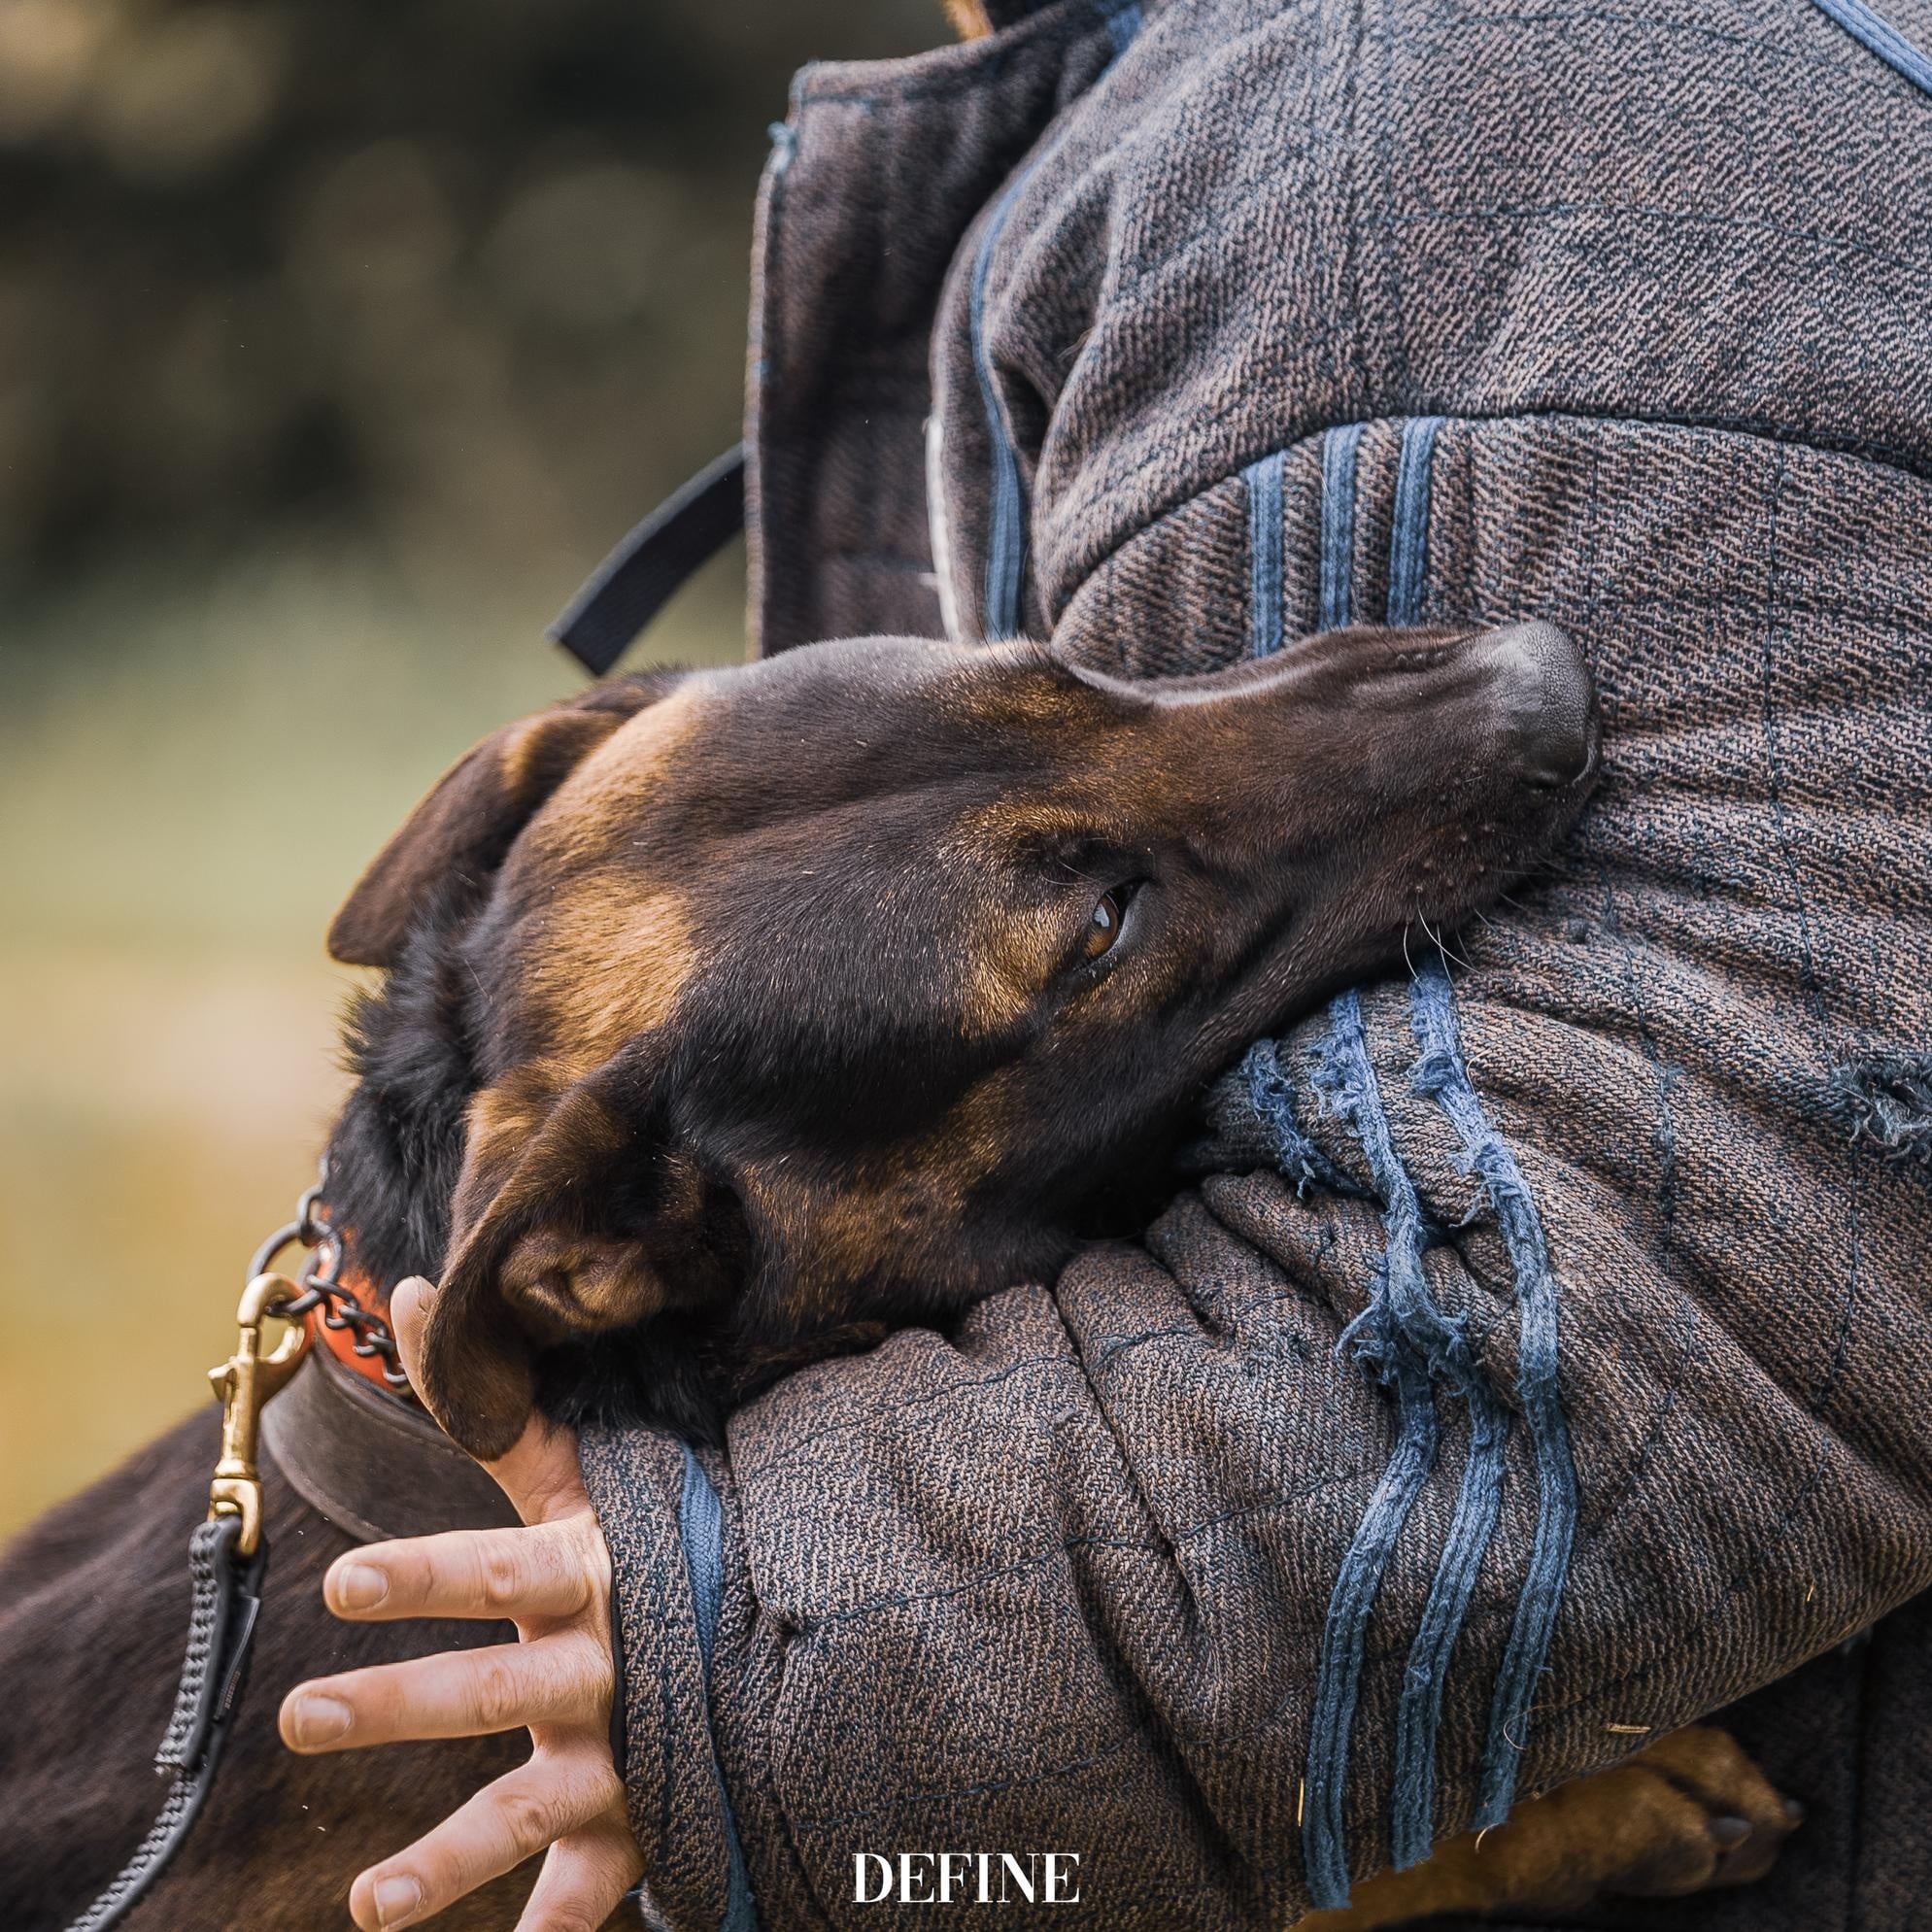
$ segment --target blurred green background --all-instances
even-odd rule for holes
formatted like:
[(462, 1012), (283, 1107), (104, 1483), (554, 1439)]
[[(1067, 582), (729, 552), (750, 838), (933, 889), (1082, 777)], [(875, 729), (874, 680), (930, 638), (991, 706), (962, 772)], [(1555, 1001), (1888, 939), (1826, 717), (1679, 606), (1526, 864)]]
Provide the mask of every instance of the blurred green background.
[[(540, 631), (611, 540), (738, 431), (752, 195), (791, 71), (808, 57), (905, 53), (945, 37), (936, 0), (0, 0), (0, 1533), (94, 1475), (206, 1395), (203, 1370), (227, 1352), (248, 1253), (304, 1187), (341, 1085), (333, 1033), (350, 976), (323, 961), (320, 934), (356, 872), (440, 768), (482, 732), (579, 682)], [(690, 589), (635, 657), (724, 661), (741, 655), (742, 560), (729, 556)]]

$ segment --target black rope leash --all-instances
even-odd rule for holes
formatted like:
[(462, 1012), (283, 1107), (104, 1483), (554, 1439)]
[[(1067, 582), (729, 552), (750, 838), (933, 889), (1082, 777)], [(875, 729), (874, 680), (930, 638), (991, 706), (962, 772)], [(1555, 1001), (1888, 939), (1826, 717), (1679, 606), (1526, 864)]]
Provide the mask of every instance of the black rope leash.
[(188, 1637), (175, 1705), (155, 1759), (157, 1771), (171, 1779), (160, 1813), (129, 1860), (97, 1898), (69, 1927), (67, 1932), (100, 1932), (119, 1923), (160, 1874), (190, 1830), (211, 1790), (240, 1699), (258, 1620), (268, 1552), (265, 1538), (249, 1558), (239, 1554), (244, 1523), (239, 1514), (220, 1514), (198, 1523), (188, 1542), (192, 1593)]
[[(235, 1353), (210, 1374), (222, 1407), (221, 1450), (210, 1486), (210, 1512), (189, 1536), (190, 1608), (189, 1626), (175, 1704), (155, 1757), (156, 1770), (170, 1780), (160, 1811), (129, 1860), (66, 1932), (100, 1932), (119, 1923), (150, 1888), (183, 1844), (209, 1795), (242, 1694), (259, 1617), (268, 1555), (257, 1460), (261, 1408), (297, 1370), (311, 1339), (303, 1317), (313, 1308), (329, 1327), (351, 1329), (356, 1354), (382, 1357), (389, 1384), (406, 1386), (392, 1335), (383, 1315), (360, 1307), (338, 1279), (343, 1251), (320, 1210), (321, 1180), (302, 1197), (294, 1221), (277, 1232), (256, 1255), (237, 1313), (239, 1335)], [(276, 1257), (297, 1241), (312, 1251), (298, 1282), (269, 1271)], [(262, 1347), (262, 1327), (271, 1319), (288, 1321), (290, 1330), (271, 1352)]]

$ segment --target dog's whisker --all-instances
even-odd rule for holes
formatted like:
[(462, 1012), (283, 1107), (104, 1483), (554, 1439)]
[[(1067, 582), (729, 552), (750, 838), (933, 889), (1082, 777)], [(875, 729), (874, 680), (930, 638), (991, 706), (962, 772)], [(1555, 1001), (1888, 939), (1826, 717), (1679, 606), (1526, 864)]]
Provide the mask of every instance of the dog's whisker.
[(1421, 920), (1425, 932), (1433, 942), (1446, 969), (1451, 960), (1467, 970), (1471, 963), (1449, 947), (1444, 937), (1432, 928), (1425, 916)]

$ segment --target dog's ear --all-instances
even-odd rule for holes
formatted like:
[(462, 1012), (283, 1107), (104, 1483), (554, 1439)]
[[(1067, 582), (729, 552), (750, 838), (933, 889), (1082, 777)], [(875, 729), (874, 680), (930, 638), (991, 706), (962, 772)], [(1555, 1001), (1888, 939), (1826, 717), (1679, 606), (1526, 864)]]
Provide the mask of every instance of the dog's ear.
[(457, 1191), (454, 1249), (424, 1333), (422, 1393), (449, 1434), (480, 1460), (502, 1455), (522, 1434), (535, 1396), (537, 1352), (586, 1334), (627, 1327), (666, 1311), (723, 1305), (743, 1279), (742, 1221), (734, 1194), (707, 1178), (693, 1156), (672, 1144), (661, 1084), (669, 1049), (660, 1034), (637, 1038), (592, 1075), (560, 1088), (546, 1068), (525, 1068), (484, 1091), (472, 1104), (464, 1169)]
[(988, 36), (993, 30), (990, 18), (982, 0), (943, 0), (944, 11), (956, 34), (961, 41), (970, 42)]
[(345, 965), (390, 967), (396, 963), (423, 895), (438, 881), (456, 874), (481, 881), (495, 872), (521, 830), (580, 762), (634, 715), (666, 695), (684, 674), (658, 672), (617, 680), (502, 729), (478, 744), (442, 776), (364, 871), (328, 929), (329, 955)]

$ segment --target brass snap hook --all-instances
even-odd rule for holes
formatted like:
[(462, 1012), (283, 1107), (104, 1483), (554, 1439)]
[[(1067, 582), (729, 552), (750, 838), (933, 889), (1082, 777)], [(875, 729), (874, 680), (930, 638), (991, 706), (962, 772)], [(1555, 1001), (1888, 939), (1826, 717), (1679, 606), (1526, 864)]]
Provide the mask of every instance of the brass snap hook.
[(221, 1451), (210, 1488), (209, 1515), (235, 1514), (242, 1520), (237, 1554), (251, 1557), (258, 1545), (261, 1523), (261, 1487), (257, 1461), (260, 1408), (288, 1381), (309, 1346), (310, 1332), (306, 1322), (294, 1321), (271, 1354), (261, 1353), (262, 1328), (271, 1311), (297, 1300), (301, 1290), (285, 1276), (266, 1271), (256, 1275), (243, 1292), (237, 1313), (239, 1343), (229, 1360), (208, 1372), (214, 1391), (223, 1407)]

